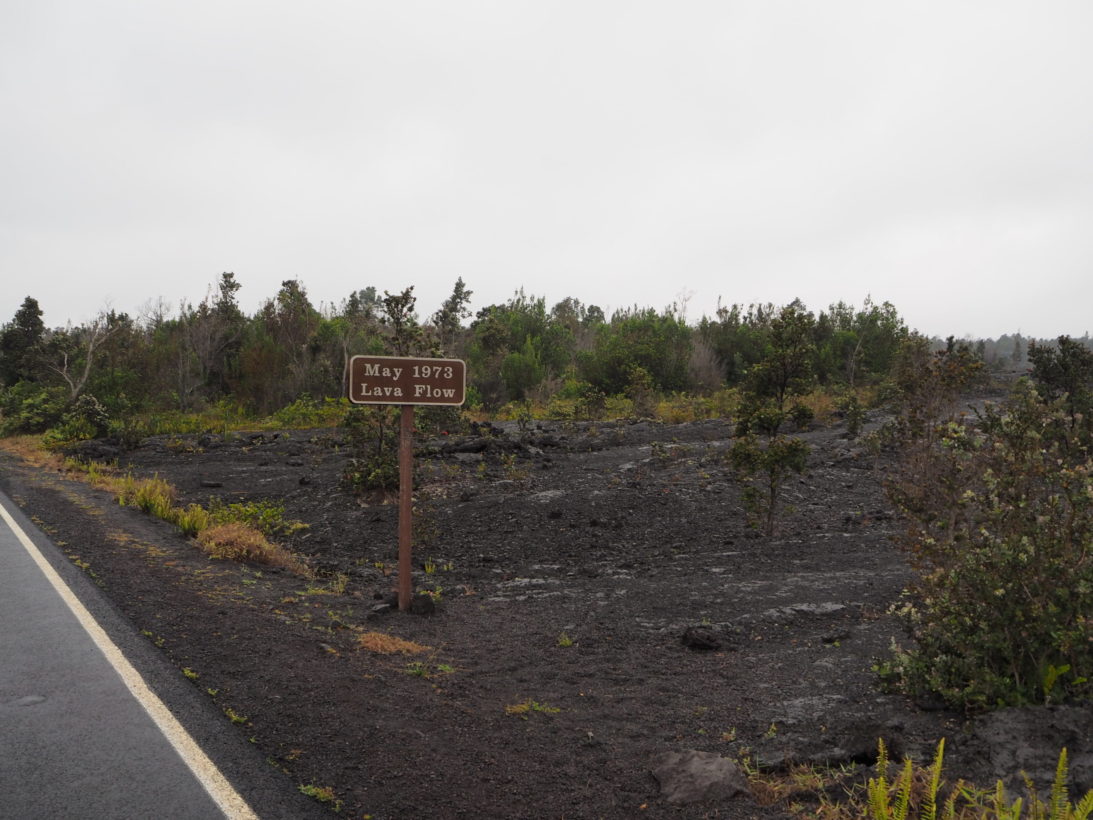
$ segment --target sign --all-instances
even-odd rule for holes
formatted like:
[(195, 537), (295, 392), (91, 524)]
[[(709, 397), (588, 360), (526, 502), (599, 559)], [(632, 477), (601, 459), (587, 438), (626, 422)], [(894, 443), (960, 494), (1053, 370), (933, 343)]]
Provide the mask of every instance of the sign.
[(353, 356), (349, 365), (349, 401), (356, 404), (413, 405), (436, 405), (459, 406), (465, 402), (466, 366), (463, 360), (377, 356)]
[(352, 403), (367, 405), (401, 405), (399, 448), (399, 473), (400, 479), (399, 510), (398, 602), (400, 611), (410, 610), (412, 597), (412, 474), (413, 448), (412, 442), (414, 405), (436, 405), (459, 406), (465, 402), (466, 366), (462, 360), (379, 356), (353, 356), (349, 362), (348, 398)]

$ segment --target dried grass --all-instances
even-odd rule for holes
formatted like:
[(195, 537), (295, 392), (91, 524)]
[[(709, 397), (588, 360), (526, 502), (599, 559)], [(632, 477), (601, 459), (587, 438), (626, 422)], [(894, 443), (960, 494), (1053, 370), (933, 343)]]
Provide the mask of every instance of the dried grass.
[(60, 456), (44, 449), (41, 443), (42, 435), (18, 435), (0, 439), (0, 449), (10, 453), (32, 466), (43, 469), (64, 470), (64, 459)]
[(359, 648), (379, 654), (402, 654), (406, 655), (419, 654), (430, 651), (431, 647), (383, 633), (373, 631), (364, 633), (358, 638)]
[(281, 567), (301, 576), (310, 577), (311, 572), (301, 560), (279, 545), (272, 543), (260, 532), (251, 526), (238, 522), (231, 522), (207, 528), (199, 533), (196, 540), (200, 547), (212, 558), (257, 563)]

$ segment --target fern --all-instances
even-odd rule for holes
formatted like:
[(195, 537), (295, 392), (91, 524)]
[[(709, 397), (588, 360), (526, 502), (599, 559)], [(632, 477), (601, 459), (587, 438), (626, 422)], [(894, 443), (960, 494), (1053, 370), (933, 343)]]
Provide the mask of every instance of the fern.
[(891, 816), (892, 820), (906, 820), (910, 806), (910, 798), (913, 781), (913, 761), (908, 757), (905, 761), (896, 784), (896, 797)]
[(1090, 790), (1079, 802), (1075, 807), (1073, 811), (1073, 820), (1088, 820), (1093, 814), (1093, 790)]
[(921, 820), (936, 820), (937, 808), (937, 797), (941, 782), (941, 775), (943, 763), (945, 738), (942, 738), (939, 742), (933, 763), (929, 772), (930, 777), (927, 791), (925, 795), (921, 812)]
[(878, 756), (876, 764), (877, 777), (869, 780), (867, 784), (867, 796), (869, 812), (869, 817), (873, 820), (890, 820), (891, 816), (887, 778), (888, 760), (887, 749), (882, 738), (878, 738)]
[(1060, 752), (1054, 780), (1052, 785), (1050, 803), (1050, 819), (1055, 820), (1063, 820), (1070, 811), (1070, 806), (1068, 798), (1067, 781), (1068, 768), (1067, 761), (1067, 750), (1064, 746)]

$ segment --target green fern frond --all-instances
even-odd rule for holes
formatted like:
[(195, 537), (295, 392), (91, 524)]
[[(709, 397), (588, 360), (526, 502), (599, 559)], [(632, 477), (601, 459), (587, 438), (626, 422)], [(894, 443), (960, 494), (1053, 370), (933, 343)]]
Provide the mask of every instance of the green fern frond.
[(878, 755), (876, 765), (878, 776), (882, 783), (886, 786), (886, 778), (889, 761), (887, 752), (887, 748), (882, 738), (878, 738)]
[(869, 820), (891, 820), (891, 814), (890, 803), (887, 786), (884, 777), (870, 779), (867, 784), (867, 793)]
[(892, 820), (906, 820), (910, 806), (910, 798), (913, 781), (913, 764), (909, 756), (905, 761), (896, 784), (896, 796), (892, 814)]
[(1090, 790), (1078, 803), (1075, 807), (1073, 813), (1073, 820), (1087, 820), (1093, 816), (1093, 790)]
[(1067, 785), (1068, 768), (1067, 759), (1067, 750), (1064, 746), (1060, 753), (1051, 792), (1050, 816), (1051, 820), (1063, 820), (1069, 812), (1069, 805)]
[(1002, 781), (998, 779), (993, 796), (993, 809), (996, 815), (1000, 818), (1009, 816), (1005, 813), (1006, 809), (1006, 797), (1004, 787)]
[(945, 802), (942, 813), (942, 820), (955, 820), (956, 816), (956, 802), (959, 796), (963, 793), (964, 785), (964, 781), (960, 778), (954, 786)]
[(922, 820), (936, 820), (937, 810), (937, 795), (940, 788), (944, 753), (945, 739), (941, 738), (939, 742), (933, 763), (930, 769), (930, 778), (927, 790), (923, 800), (921, 815)]
[(1035, 785), (1027, 773), (1021, 772), (1029, 800), (1030, 812), (1030, 820), (1047, 820), (1047, 816), (1045, 812), (1043, 803), (1039, 798)]

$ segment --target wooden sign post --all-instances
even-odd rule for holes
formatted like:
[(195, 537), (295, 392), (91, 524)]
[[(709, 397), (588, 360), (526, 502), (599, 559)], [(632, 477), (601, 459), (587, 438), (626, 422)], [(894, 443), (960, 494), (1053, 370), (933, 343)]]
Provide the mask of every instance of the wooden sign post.
[(465, 401), (466, 367), (463, 360), (376, 356), (354, 356), (349, 363), (348, 397), (351, 403), (366, 405), (401, 405), (399, 449), (399, 583), (398, 592), (399, 610), (409, 610), (412, 596), (412, 554), (413, 408), (420, 405), (461, 406)]

